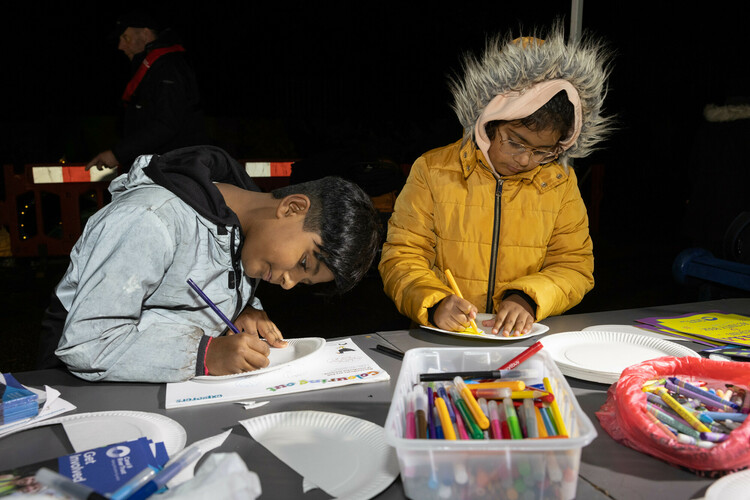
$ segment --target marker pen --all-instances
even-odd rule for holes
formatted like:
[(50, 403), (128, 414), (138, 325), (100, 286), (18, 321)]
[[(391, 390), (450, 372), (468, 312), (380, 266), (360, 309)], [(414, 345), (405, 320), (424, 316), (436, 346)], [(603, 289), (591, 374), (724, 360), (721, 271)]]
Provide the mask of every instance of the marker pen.
[(427, 397), (422, 386), (417, 384), (414, 388), (415, 402), (416, 438), (425, 439), (427, 438)]
[(161, 469), (151, 466), (149, 466), (144, 469), (135, 475), (129, 480), (109, 496), (110, 500), (122, 500), (127, 498), (134, 492), (138, 490), (151, 480), (159, 471)]
[(506, 416), (511, 434), (511, 439), (521, 439), (523, 438), (515, 409), (511, 399), (506, 397), (503, 401), (503, 405), (505, 410)]
[(49, 469), (42, 467), (35, 473), (35, 480), (39, 483), (67, 496), (71, 497), (78, 500), (107, 500), (107, 498), (92, 488), (83, 484), (73, 482), (72, 480)]
[(462, 378), (458, 376), (454, 378), (454, 384), (457, 390), (470, 411), (471, 415), (478, 426), (481, 430), (485, 430), (489, 429), (490, 423), (486, 415), (483, 411), (475, 398), (464, 382)]
[(171, 461), (167, 463), (165, 467), (147, 483), (132, 495), (128, 497), (128, 500), (141, 500), (146, 499), (165, 486), (169, 480), (170, 480), (189, 465), (200, 458), (201, 452), (198, 447), (194, 446), (187, 449), (181, 454)]

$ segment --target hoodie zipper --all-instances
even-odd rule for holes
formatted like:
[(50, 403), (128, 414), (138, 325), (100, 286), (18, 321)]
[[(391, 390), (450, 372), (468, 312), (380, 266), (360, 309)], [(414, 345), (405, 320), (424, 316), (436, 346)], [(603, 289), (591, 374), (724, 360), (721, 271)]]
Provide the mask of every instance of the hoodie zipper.
[(232, 271), (229, 272), (228, 281), (228, 285), (230, 289), (235, 289), (237, 293), (237, 298), (233, 320), (239, 315), (242, 309), (242, 292), (240, 284), (241, 274), (239, 251), (236, 250), (235, 239), (237, 228), (233, 226), (231, 230), (230, 246), (230, 250), (232, 265)]
[(493, 299), (495, 283), (495, 278), (497, 263), (496, 264), (499, 242), (499, 235), (501, 211), (501, 200), (502, 190), (504, 179), (497, 179), (496, 183), (494, 211), (493, 232), (492, 238), (490, 266), (488, 288), (486, 303), (485, 312), (491, 314), (493, 309)]

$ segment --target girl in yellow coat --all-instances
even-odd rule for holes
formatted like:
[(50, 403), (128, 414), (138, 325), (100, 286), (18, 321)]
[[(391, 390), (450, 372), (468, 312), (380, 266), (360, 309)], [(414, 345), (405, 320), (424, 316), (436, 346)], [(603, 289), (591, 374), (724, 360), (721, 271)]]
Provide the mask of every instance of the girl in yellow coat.
[[(587, 213), (569, 160), (586, 156), (607, 133), (612, 121), (600, 115), (605, 92), (608, 54), (600, 43), (586, 40), (565, 42), (562, 26), (556, 24), (545, 38), (494, 37), (479, 60), (468, 56), (464, 63), (465, 75), (461, 81), (452, 81), (454, 108), (465, 132), (462, 141), (424, 153), (414, 164), (391, 217), (379, 267), (386, 291), (401, 312), (416, 322), (454, 331), (464, 329), (479, 311), (496, 314), (494, 319), (484, 323), (500, 335), (528, 334), (534, 322), (561, 313), (579, 303), (594, 284), (592, 242), (589, 234)], [(464, 298), (455, 296), (444, 275), (450, 269)]]

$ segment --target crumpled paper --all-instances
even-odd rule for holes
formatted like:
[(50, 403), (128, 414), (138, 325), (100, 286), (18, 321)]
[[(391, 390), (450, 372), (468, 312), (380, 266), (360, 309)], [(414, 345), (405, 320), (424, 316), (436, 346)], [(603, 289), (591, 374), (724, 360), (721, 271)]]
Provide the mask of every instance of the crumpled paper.
[(164, 494), (157, 495), (161, 499), (172, 498), (182, 500), (194, 499), (201, 500), (208, 498), (218, 498), (232, 500), (253, 500), (259, 497), (262, 492), (259, 476), (254, 472), (249, 471), (243, 459), (235, 452), (228, 453), (214, 453), (208, 456), (202, 464), (196, 470), (193, 478), (167, 490)]

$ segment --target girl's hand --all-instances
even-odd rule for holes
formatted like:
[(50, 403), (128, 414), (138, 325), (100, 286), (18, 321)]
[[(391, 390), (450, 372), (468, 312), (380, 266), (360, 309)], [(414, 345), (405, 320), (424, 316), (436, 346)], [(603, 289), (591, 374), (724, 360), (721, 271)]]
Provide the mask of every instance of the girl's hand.
[(288, 345), (278, 328), (268, 317), (265, 311), (247, 307), (239, 316), (235, 322), (235, 326), (243, 333), (247, 333), (253, 335), (259, 335), (265, 339), (272, 347), (282, 348)]
[(461, 331), (469, 328), (470, 320), (475, 319), (477, 314), (477, 308), (470, 302), (456, 295), (452, 295), (442, 300), (435, 312), (434, 317), (435, 326), (442, 329), (450, 331)]
[(500, 303), (496, 316), (493, 320), (488, 320), (483, 322), (483, 326), (492, 326), (492, 333), (496, 335), (501, 333), (504, 337), (524, 335), (530, 333), (535, 319), (530, 305), (524, 299), (517, 295), (510, 295)]

